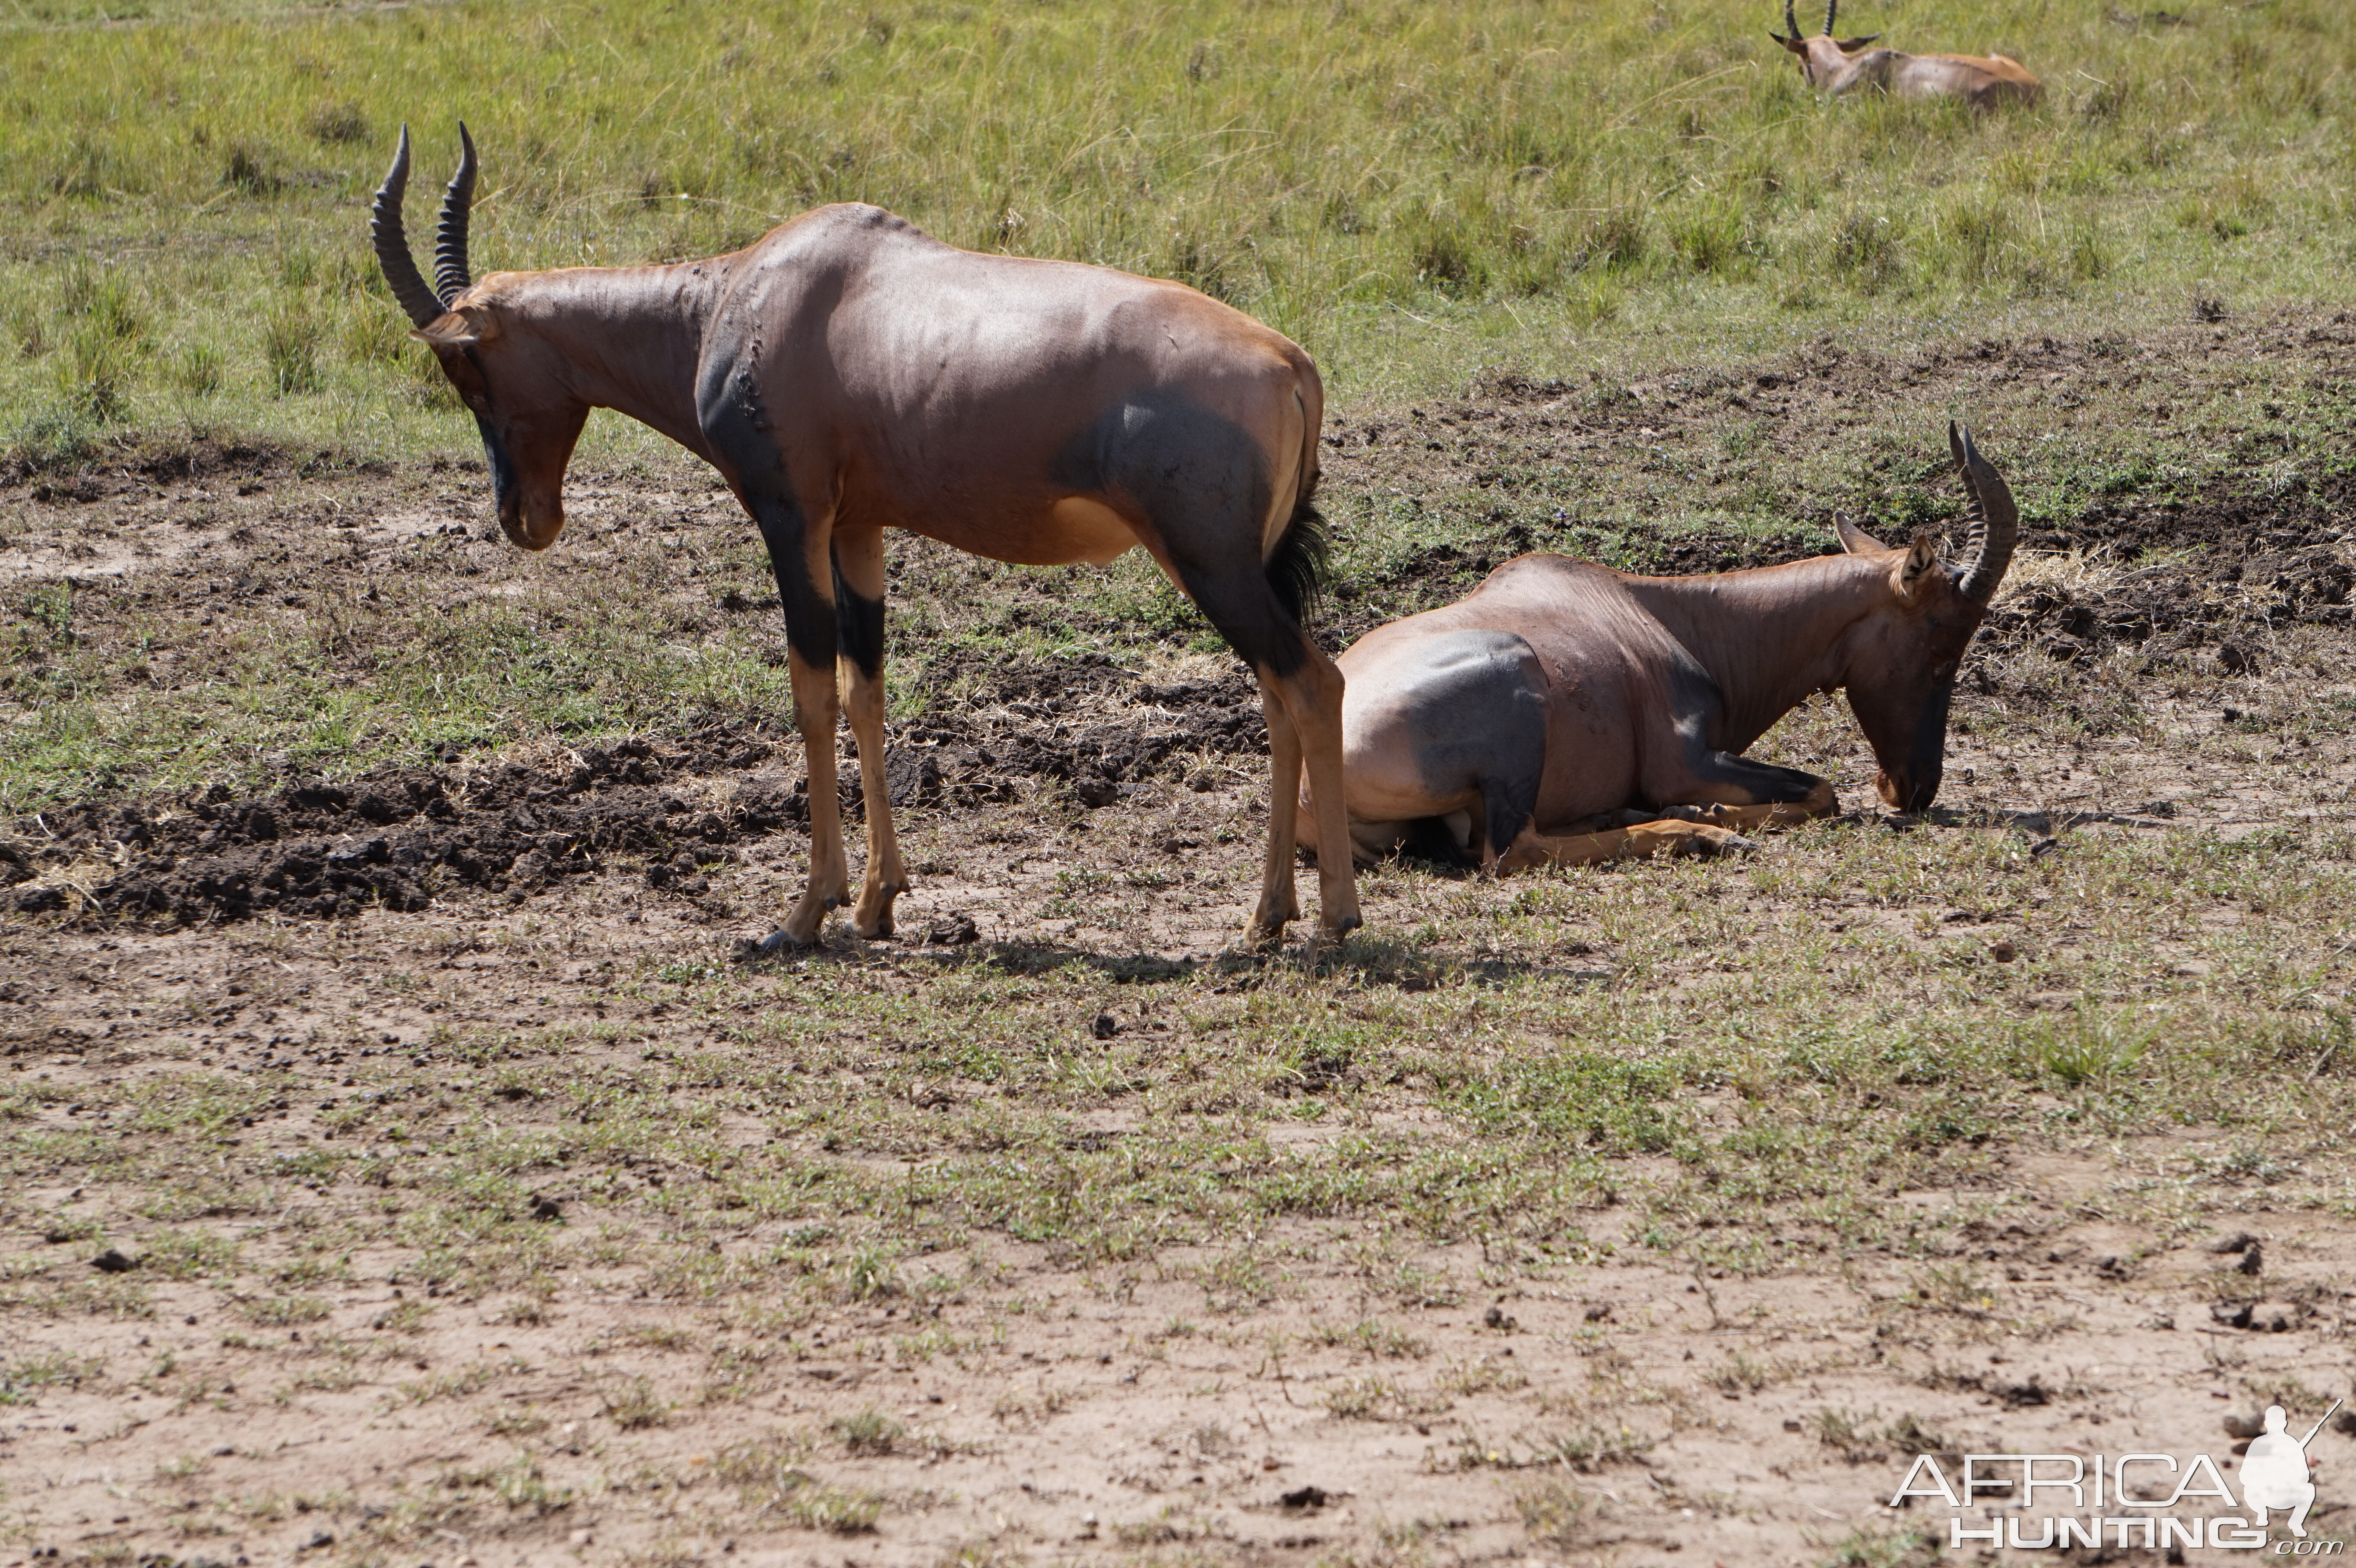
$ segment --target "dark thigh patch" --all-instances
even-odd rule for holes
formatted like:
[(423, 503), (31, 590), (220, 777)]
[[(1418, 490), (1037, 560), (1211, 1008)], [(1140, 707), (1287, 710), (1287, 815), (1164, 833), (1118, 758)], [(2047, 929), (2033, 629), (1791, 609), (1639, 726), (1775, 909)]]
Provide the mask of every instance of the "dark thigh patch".
[(1239, 520), (1243, 550), (1257, 564), (1259, 526), (1269, 509), (1272, 483), (1250, 432), (1174, 388), (1143, 389), (1115, 404), (1065, 444), (1053, 462), (1050, 477), (1055, 484), (1078, 492), (1125, 495), (1141, 505), (1176, 559), (1214, 569), (1222, 564)]
[(1490, 631), (1461, 631), (1436, 637), (1424, 645), (1422, 659), (1400, 685), (1398, 706), (1411, 717), (1416, 769), (1430, 795), (1445, 797), (1476, 790), (1483, 803), (1483, 833), (1492, 856), (1507, 848), (1531, 820), (1545, 764), (1546, 701), (1543, 672), (1530, 646), (1516, 635)]

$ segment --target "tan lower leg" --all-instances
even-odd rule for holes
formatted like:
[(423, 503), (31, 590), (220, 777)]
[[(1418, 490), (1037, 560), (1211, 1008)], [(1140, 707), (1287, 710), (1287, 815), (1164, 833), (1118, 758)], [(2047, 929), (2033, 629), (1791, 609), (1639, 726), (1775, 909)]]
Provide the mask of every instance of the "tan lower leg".
[(866, 824), (867, 864), (861, 894), (854, 912), (854, 927), (863, 938), (874, 938), (892, 934), (892, 902), (909, 884), (898, 848), (888, 795), (884, 731), (884, 697), (881, 670), (871, 680), (852, 660), (842, 660), (839, 669), (848, 695), (846, 706), (857, 750)]
[(1547, 865), (1570, 866), (1590, 865), (1618, 859), (1687, 854), (1708, 854), (1742, 847), (1744, 842), (1737, 834), (1717, 826), (1665, 820), (1590, 834), (1549, 837), (1527, 827), (1496, 863), (1499, 873)]
[(1700, 816), (1708, 824), (1740, 832), (1795, 826), (1817, 817), (1837, 813), (1839, 807), (1836, 792), (1830, 783), (1821, 781), (1803, 801), (1746, 805), (1717, 805), (1706, 808)]
[[(1295, 731), (1315, 811), (1319, 844), (1338, 846), (1351, 843), (1342, 758), (1342, 704), (1344, 678), (1329, 658), (1304, 638), (1304, 666), (1277, 685)], [(1319, 863), (1322, 931), (1329, 940), (1338, 941), (1362, 924), (1352, 856), (1320, 853)]]
[(835, 668), (805, 664), (798, 656), (788, 656), (798, 730), (805, 744), (811, 848), (809, 876), (806, 890), (781, 929), (787, 941), (800, 946), (815, 940), (826, 912), (849, 901), (847, 862), (841, 839), (835, 753), (838, 700)]
[(1247, 939), (1255, 943), (1276, 941), (1289, 922), (1298, 916), (1293, 869), (1301, 769), (1301, 741), (1273, 678), (1263, 674), (1260, 680), (1264, 716), (1269, 737), (1271, 769), (1269, 830), (1259, 904), (1248, 928)]

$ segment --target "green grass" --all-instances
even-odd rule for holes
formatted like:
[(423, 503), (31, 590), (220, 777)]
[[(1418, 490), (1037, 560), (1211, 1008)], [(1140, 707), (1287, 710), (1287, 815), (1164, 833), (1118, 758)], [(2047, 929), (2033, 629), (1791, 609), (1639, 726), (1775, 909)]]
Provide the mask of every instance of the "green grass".
[[(2221, 1201), (2255, 1186), (2292, 1207), (2346, 1205), (2337, 1083), (2305, 1076), (2347, 1029), (2341, 1010), (2308, 1000), (2356, 893), (2342, 837), (2293, 829), (2226, 846), (2190, 836), (2075, 840), (2068, 855), (2031, 859), (1995, 834), (1906, 836), (1837, 825), (1795, 833), (1775, 873), (1657, 866), (1494, 891), (1431, 884), (1430, 927), (1322, 964), (1239, 965), (1124, 982), (1079, 959), (1033, 967), (987, 957), (947, 967), (913, 958), (663, 979), (646, 965), (586, 987), (580, 1004), (635, 1012), (660, 1002), (660, 1023), (447, 1029), (421, 1063), (355, 1045), (358, 1115), (305, 1169), (238, 1150), (237, 1124), (143, 1119), (141, 1104), (242, 1093), (205, 1070), (82, 1092), (85, 1112), (123, 1121), (123, 1136), (16, 1134), (0, 1153), (0, 1176), (60, 1166), (118, 1189), (181, 1194), (183, 1211), (270, 1214), (301, 1186), (330, 1193), (343, 1218), (310, 1257), (265, 1256), (123, 1219), (165, 1273), (254, 1281), (241, 1314), (266, 1328), (310, 1324), (327, 1309), (301, 1288), (357, 1247), (401, 1249), (402, 1277), (462, 1299), (531, 1290), (611, 1244), (650, 1299), (724, 1311), (772, 1305), (909, 1309), (964, 1288), (963, 1239), (974, 1231), (1047, 1244), (1065, 1266), (1136, 1266), (1176, 1243), (1232, 1247), (1201, 1276), (1215, 1310), (1247, 1313), (1288, 1291), (1283, 1266), (1251, 1240), (1284, 1221), (1378, 1218), (1362, 1269), (1376, 1291), (1416, 1308), (1465, 1285), (1414, 1273), (1391, 1248), (1484, 1236), (1497, 1256), (1537, 1275), (1613, 1254), (1588, 1233), (1598, 1211), (1636, 1203), (1625, 1249), (1762, 1275), (1879, 1251), (1935, 1264), (1958, 1232), (2035, 1198), (2001, 1189), (1997, 1151), (2025, 1143), (2124, 1149), (2154, 1130), (2192, 1126), (2252, 1151), (2147, 1185), (2132, 1158), (2100, 1203), (2121, 1222), (2173, 1231), (2185, 1179)], [(1967, 899), (2010, 910), (2066, 909), (2080, 932), (2002, 965), (1971, 934), (1909, 940), (1889, 926), (1830, 936), (1822, 917), (1863, 889), (1877, 908), (1934, 912)], [(532, 1221), (524, 1195), (551, 1182), (634, 1220), (627, 1238), (605, 1241)], [(1313, 1107), (1339, 1136), (1308, 1150), (1272, 1144), (1269, 1125), (1299, 1118), (1300, 1061), (1344, 1061)], [(1565, 986), (1547, 957), (1575, 935), (1612, 946), (1610, 985)], [(1415, 1337), (1376, 1318), (1323, 1336), (1374, 1360), (1422, 1355)], [(641, 1379), (607, 1388), (605, 1407), (623, 1425), (659, 1424), (668, 1410)], [(408, 1100), (431, 1096), (444, 1132), (404, 1153), (383, 1145)], [(872, 1411), (837, 1424), (832, 1438), (854, 1452), (887, 1448), (901, 1433)], [(1883, 1194), (1927, 1187), (1982, 1194), (1926, 1223)], [(531, 1105), (500, 1093), (503, 1074), (563, 1068), (564, 1090)], [(1113, 1041), (1074, 1050), (1072, 1035), (1106, 1007), (1136, 1021)], [(2197, 980), (2155, 972), (2154, 944), (2179, 944), (2210, 966)], [(1114, 1110), (1130, 1128), (1111, 1140), (1074, 1139), (1075, 1118)], [(2217, 929), (2200, 916), (2257, 902), (2264, 926)], [(204, 1197), (223, 1157), (249, 1195)], [(634, 1172), (648, 1159), (694, 1179), (649, 1188)], [(1423, 955), (1446, 977), (1427, 990), (1399, 988)], [(719, 1124), (749, 1115), (766, 1139), (745, 1147)], [(50, 1287), (26, 1281), (0, 1300), (34, 1307)], [(1384, 1129), (1405, 1112), (1433, 1117), (1432, 1133)], [(553, 933), (520, 948), (561, 960), (569, 945)], [(1922, 1310), (1939, 1310), (1962, 1286), (1923, 1289)], [(366, 1212), (373, 1192), (400, 1196), (397, 1216)], [(1665, 1158), (1633, 1189), (1627, 1160)], [(956, 1085), (946, 1107), (917, 1091)]]
[[(467, 450), (473, 432), (402, 326), (366, 250), (364, 204), (406, 119), (429, 172), (451, 161), (455, 119), (470, 121), (487, 157), (474, 245), (479, 269), (668, 260), (738, 246), (812, 203), (855, 198), (888, 205), (959, 245), (1101, 262), (1186, 280), (1258, 315), (1312, 348), (1344, 402), (1412, 396), (1502, 362), (1545, 370), (1693, 354), (1749, 353), (1869, 323), (1890, 340), (2040, 329), (2057, 316), (2131, 324), (2180, 318), (2196, 297), (2248, 304), (2347, 295), (2356, 44), (2322, 0), (2281, 0), (2201, 15), (2190, 27), (2115, 22), (2103, 6), (1942, 1), (1861, 17), (1900, 48), (2009, 51), (2047, 81), (2037, 109), (1994, 115), (1869, 99), (1819, 103), (1767, 37), (1764, 5), (1666, 12), (1598, 4), (1202, 5), (1141, 14), (1097, 1), (1048, 6), (445, 5), (380, 9), (138, 3), (138, 26), (86, 26), (114, 8), (51, 0), (0, 17), (0, 437), (37, 455), (123, 427), (238, 429), (368, 451)], [(591, 450), (637, 449), (652, 437), (606, 427)]]

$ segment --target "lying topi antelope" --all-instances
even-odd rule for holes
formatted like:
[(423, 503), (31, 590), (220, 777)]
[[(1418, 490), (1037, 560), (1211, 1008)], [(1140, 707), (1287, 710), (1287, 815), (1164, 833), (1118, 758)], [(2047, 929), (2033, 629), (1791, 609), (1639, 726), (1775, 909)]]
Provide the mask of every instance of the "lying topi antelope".
[(1980, 109), (2009, 101), (2032, 103), (2040, 92), (2040, 80), (2016, 61), (2005, 56), (1912, 55), (1890, 49), (1868, 49), (1879, 35), (1836, 40), (1832, 36), (1838, 0), (1827, 0), (1824, 29), (1816, 37), (1801, 38), (1791, 0), (1784, 0), (1786, 35), (1770, 36), (1797, 58), (1805, 82), (1833, 97), (1868, 85), (1901, 98), (1957, 97)]
[[(401, 216), (411, 156), (407, 127), (372, 209), (375, 250), (391, 290), (476, 417), (490, 463), (499, 524), (515, 545), (542, 550), (559, 537), (565, 466), (592, 407), (616, 409), (714, 464), (761, 530), (782, 597), (798, 727), (807, 749), (812, 862), (808, 889), (764, 952), (813, 942), (827, 910), (850, 901), (834, 773), (839, 660), (866, 800), (868, 861), (853, 919), (862, 936), (889, 933), (894, 899), (907, 886), (884, 781), (884, 528), (904, 528), (975, 554), (1022, 564), (1105, 562), (1141, 544), (1258, 676), (1272, 755), (1271, 835), (1252, 936), (1269, 940), (1298, 914), (1293, 888), (1294, 810), (1304, 760), (1332, 839), (1343, 834), (1339, 673), (1300, 625), (1323, 567), (1322, 523), (1312, 506), (1323, 388), (1308, 355), (1283, 336), (1189, 288), (1097, 267), (960, 251), (873, 206), (835, 205), (811, 210), (736, 253), (667, 266), (470, 274), (466, 232), (477, 158), (462, 125), (463, 160), (444, 196), (431, 287), (410, 256)], [(1323, 930), (1336, 940), (1361, 923), (1351, 865), (1339, 859), (1320, 869)]]
[(1465, 600), (1377, 628), (1344, 652), (1344, 775), (1353, 857), (1368, 862), (1445, 827), (1443, 849), (1496, 870), (1749, 845), (1739, 829), (1795, 822), (1838, 809), (1832, 785), (1803, 771), (1748, 761), (1741, 752), (1809, 694), (1843, 688), (1879, 764), (1879, 794), (1892, 809), (1924, 810), (1941, 785), (1947, 711), (1960, 657), (2004, 574), (2017, 539), (2017, 513), (2006, 483), (1956, 425), (1950, 441), (1969, 505), (1967, 558), (1947, 565), (1927, 531), (1892, 549), (1837, 515), (1844, 555), (1692, 578), (1639, 577), (1558, 555), (1527, 554), (1500, 566)]

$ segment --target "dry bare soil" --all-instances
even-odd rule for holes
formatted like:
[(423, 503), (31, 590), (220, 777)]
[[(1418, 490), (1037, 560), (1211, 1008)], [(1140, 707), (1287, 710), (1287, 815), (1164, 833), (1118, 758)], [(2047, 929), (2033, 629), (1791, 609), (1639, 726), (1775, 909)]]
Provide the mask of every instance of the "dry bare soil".
[[(1247, 685), (1179, 620), (1098, 644), (1033, 632), (1121, 619), (1048, 581), (902, 548), (894, 598), (937, 650), (903, 672), (890, 782), (918, 879), (894, 938), (765, 966), (736, 962), (799, 885), (808, 797), (783, 714), (710, 698), (688, 721), (505, 745), (400, 741), (357, 773), (248, 755), (220, 782), (103, 787), (28, 811), (5, 841), (0, 1019), (0, 1563), (1253, 1562), (1866, 1564), (1929, 1561), (1944, 1512), (1884, 1506), (1913, 1452), (2228, 1453), (2224, 1421), (2283, 1402), (2302, 1429), (2351, 1389), (2351, 714), (2349, 475), (2259, 444), (2238, 478), (2064, 493), (2031, 444), (2094, 397), (2109, 414), (2345, 384), (2345, 324), (2268, 320), (2154, 341), (1990, 345), (1897, 365), (1827, 345), (1773, 365), (1618, 387), (1498, 379), (1465, 399), (1336, 420), (1326, 496), (1344, 531), (1444, 503), (1449, 525), (1360, 554), (1333, 636), (1456, 593), (1518, 549), (1567, 548), (1668, 571), (1749, 564), (1822, 549), (1821, 505), (1770, 527), (1652, 525), (1646, 496), (1750, 484), (1745, 464), (1869, 425), (1920, 430), (1885, 498), (1928, 506), (1946, 409), (1996, 407), (1985, 444), (2032, 496), (2033, 549), (1967, 665), (1938, 814), (1887, 818), (1843, 709), (1804, 709), (1764, 749), (1834, 776), (1851, 811), (1739, 862), (1670, 862), (1493, 882), (1406, 862), (1365, 878), (1368, 932), (1339, 954), (1237, 952), (1265, 808), (1264, 738)], [(20, 475), (0, 491), (0, 572), (25, 603), (72, 580), (70, 647), (19, 610), (18, 714), (69, 666), (121, 688), (115, 713), (219, 701), (232, 638), (327, 650), (326, 688), (363, 684), (485, 603), (519, 603), (565, 632), (626, 598), (670, 627), (649, 657), (771, 672), (783, 653), (747, 529), (702, 478), (651, 468), (577, 476), (574, 533), (548, 561), (521, 561), (489, 529), (480, 475), (199, 443)], [(2356, 1534), (2356, 1422), (2319, 1436), (2319, 1539)]]

